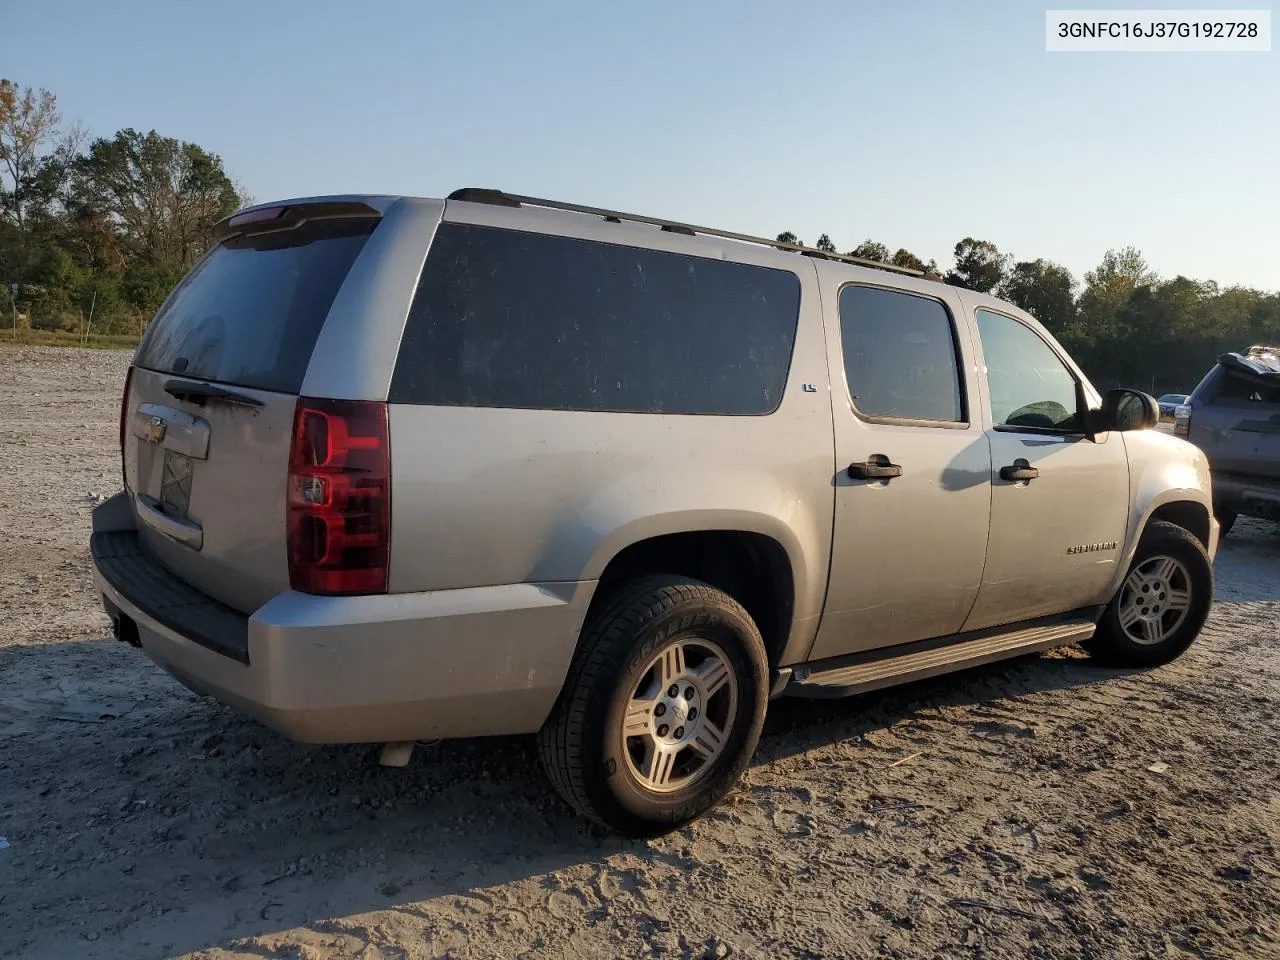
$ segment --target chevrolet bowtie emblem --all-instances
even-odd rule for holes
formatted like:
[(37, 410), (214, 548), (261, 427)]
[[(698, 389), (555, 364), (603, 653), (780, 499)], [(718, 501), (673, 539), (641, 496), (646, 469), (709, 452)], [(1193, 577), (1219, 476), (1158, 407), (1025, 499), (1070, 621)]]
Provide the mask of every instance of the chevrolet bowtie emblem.
[(144, 435), (146, 440), (151, 443), (156, 444), (160, 443), (164, 438), (167, 426), (166, 422), (161, 417), (153, 416), (148, 419), (145, 429)]

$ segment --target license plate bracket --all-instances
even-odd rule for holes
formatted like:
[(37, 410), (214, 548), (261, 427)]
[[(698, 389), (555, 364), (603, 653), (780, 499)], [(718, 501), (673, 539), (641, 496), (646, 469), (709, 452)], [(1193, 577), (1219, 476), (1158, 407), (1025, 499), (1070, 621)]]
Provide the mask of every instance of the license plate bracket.
[(190, 457), (166, 449), (163, 463), (161, 488), (158, 500), (160, 508), (167, 515), (186, 520), (189, 510), (193, 468), (192, 461)]

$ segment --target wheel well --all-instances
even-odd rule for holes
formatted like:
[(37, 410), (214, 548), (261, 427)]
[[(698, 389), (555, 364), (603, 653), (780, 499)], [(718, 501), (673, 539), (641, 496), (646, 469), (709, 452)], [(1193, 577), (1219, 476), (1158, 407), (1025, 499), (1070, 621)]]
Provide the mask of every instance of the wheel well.
[(1177, 501), (1162, 505), (1153, 512), (1149, 521), (1167, 521), (1185, 529), (1198, 539), (1207, 550), (1209, 543), (1210, 519), (1208, 510), (1201, 504), (1193, 501)]
[(760, 631), (772, 665), (778, 663), (790, 633), (794, 606), (794, 582), (790, 562), (784, 549), (778, 542), (765, 535), (736, 531), (699, 531), (666, 535), (644, 540), (628, 546), (611, 560), (602, 574), (592, 602), (592, 606), (622, 584), (645, 575), (659, 573), (685, 576), (705, 582), (732, 596), (748, 611)]

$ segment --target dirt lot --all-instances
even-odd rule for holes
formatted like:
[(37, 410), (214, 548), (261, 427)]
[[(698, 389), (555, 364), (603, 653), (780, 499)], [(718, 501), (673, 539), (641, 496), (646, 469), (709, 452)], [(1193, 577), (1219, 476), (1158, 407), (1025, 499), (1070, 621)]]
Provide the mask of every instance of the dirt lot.
[(567, 813), (543, 782), (526, 741), (455, 742), (425, 748), (407, 770), (380, 769), (370, 748), (298, 746), (185, 691), (134, 650), (112, 640), (92, 590), (86, 544), (92, 503), (118, 488), (117, 400), (126, 354), (0, 349), (0, 630), (0, 888), (0, 957), (418, 958), (423, 957), (1280, 957), (1280, 799), (1276, 777), (1280, 718), (1280, 526), (1240, 521), (1217, 560), (1219, 599), (1204, 637), (1179, 663), (1144, 674), (1097, 669), (1076, 651), (1022, 660), (842, 703), (775, 703), (757, 761), (731, 802), (691, 828), (651, 844), (599, 837)]

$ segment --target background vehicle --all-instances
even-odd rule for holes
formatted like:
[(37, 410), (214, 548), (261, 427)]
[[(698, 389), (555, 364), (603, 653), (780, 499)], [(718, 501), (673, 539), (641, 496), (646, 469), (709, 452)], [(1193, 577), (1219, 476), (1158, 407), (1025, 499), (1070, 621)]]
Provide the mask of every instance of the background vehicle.
[(1162, 420), (1173, 420), (1177, 407), (1187, 402), (1188, 396), (1184, 394), (1164, 394), (1158, 398), (1159, 413)]
[(1239, 514), (1280, 520), (1280, 347), (1258, 345), (1242, 353), (1224, 353), (1177, 412), (1174, 431), (1205, 451), (1211, 467), (1215, 510), (1225, 536)]
[(1128, 389), (1099, 395), (1057, 343), (1028, 315), (994, 298), (838, 255), (681, 224), (477, 189), (439, 200), (374, 197), (307, 198), (248, 209), (221, 225), (218, 244), (172, 293), (146, 332), (125, 390), (120, 431), (126, 491), (95, 511), (92, 547), (100, 590), (117, 631), (195, 691), (215, 695), (302, 741), (385, 742), (385, 762), (404, 762), (416, 738), (536, 732), (550, 779), (575, 808), (622, 833), (658, 833), (697, 816), (729, 791), (751, 758), (770, 696), (842, 696), (1076, 641), (1110, 662), (1150, 666), (1180, 655), (1208, 615), (1217, 536), (1203, 454), (1154, 430), (1155, 400)]

